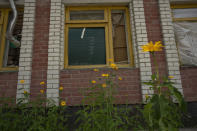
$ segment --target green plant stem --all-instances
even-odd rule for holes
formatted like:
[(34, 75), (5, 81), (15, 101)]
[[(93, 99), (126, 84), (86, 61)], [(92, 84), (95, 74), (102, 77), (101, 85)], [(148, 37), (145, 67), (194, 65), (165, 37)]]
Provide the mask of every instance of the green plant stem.
[(154, 65), (156, 69), (155, 72), (156, 70), (156, 87), (155, 87), (157, 90), (160, 98), (161, 92), (160, 86), (159, 88), (158, 85), (160, 85), (160, 81), (159, 70), (158, 64), (156, 59), (155, 54), (154, 52), (151, 52), (152, 56), (153, 54), (153, 59)]

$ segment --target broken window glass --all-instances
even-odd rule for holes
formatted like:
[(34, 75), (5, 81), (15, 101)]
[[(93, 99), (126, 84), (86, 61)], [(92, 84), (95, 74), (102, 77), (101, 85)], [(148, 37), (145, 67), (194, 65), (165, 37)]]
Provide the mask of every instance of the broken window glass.
[[(15, 67), (19, 65), (19, 61), (20, 47), (15, 47), (15, 45), (8, 40), (6, 38), (5, 45), (3, 61), (3, 67)], [(21, 41), (21, 37), (23, 22), (23, 11), (18, 11), (18, 16), (17, 21), (14, 28), (13, 32), (13, 36), (19, 41)], [(8, 27), (13, 17), (13, 16), (12, 12), (9, 12), (8, 21), (7, 27)]]

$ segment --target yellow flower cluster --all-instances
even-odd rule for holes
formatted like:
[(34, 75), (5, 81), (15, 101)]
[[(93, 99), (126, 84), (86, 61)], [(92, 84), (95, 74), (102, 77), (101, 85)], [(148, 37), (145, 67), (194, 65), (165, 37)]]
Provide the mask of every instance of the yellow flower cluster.
[(91, 83), (94, 84), (97, 82), (94, 80), (92, 80)]
[(99, 70), (100, 69), (95, 69), (92, 71), (98, 72)]
[(109, 74), (102, 74), (102, 77), (109, 77)]
[(122, 78), (122, 77), (118, 77), (118, 78), (121, 82)]
[(22, 84), (24, 84), (26, 82), (23, 80), (18, 81)]
[(43, 94), (44, 92), (43, 88), (42, 90), (41, 88), (40, 93)]
[(46, 83), (43, 81), (39, 83), (41, 84), (39, 85), (44, 85)]
[(152, 41), (146, 44), (147, 45), (142, 46), (143, 52), (149, 52), (162, 51), (162, 50), (163, 44), (162, 46), (161, 41), (154, 42), (156, 43), (154, 45)]
[(118, 70), (118, 68), (116, 64), (112, 63), (111, 65), (110, 63), (111, 68), (115, 70)]
[(102, 87), (105, 88), (108, 86), (104, 83), (103, 85), (102, 83)]
[(169, 79), (173, 79), (175, 77), (173, 76), (168, 76)]
[(24, 89), (24, 94), (28, 94), (29, 93), (25, 90)]
[(66, 101), (61, 101), (60, 105), (61, 103), (61, 106), (65, 106), (66, 105)]
[(62, 91), (63, 89), (62, 85), (61, 87), (60, 85), (59, 90)]

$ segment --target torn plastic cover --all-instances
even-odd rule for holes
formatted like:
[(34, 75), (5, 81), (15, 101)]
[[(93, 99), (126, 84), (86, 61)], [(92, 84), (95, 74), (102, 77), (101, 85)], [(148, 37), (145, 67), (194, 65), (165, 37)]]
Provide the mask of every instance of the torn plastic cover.
[(177, 43), (179, 54), (180, 60), (182, 65), (190, 65), (197, 66), (197, 22), (189, 22), (183, 21), (185, 22), (174, 22), (175, 36), (176, 41)]

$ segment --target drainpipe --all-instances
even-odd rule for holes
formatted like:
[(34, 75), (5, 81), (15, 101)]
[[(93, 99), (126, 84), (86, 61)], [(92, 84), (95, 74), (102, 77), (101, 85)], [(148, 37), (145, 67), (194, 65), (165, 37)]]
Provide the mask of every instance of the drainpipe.
[(13, 0), (9, 0), (9, 4), (10, 3), (13, 14), (13, 17), (8, 27), (8, 32), (7, 30), (6, 38), (16, 47), (20, 47), (20, 45), (21, 45), (19, 41), (15, 38), (14, 37), (12, 34), (13, 34), (14, 27), (16, 23), (17, 17), (17, 12), (15, 4)]

